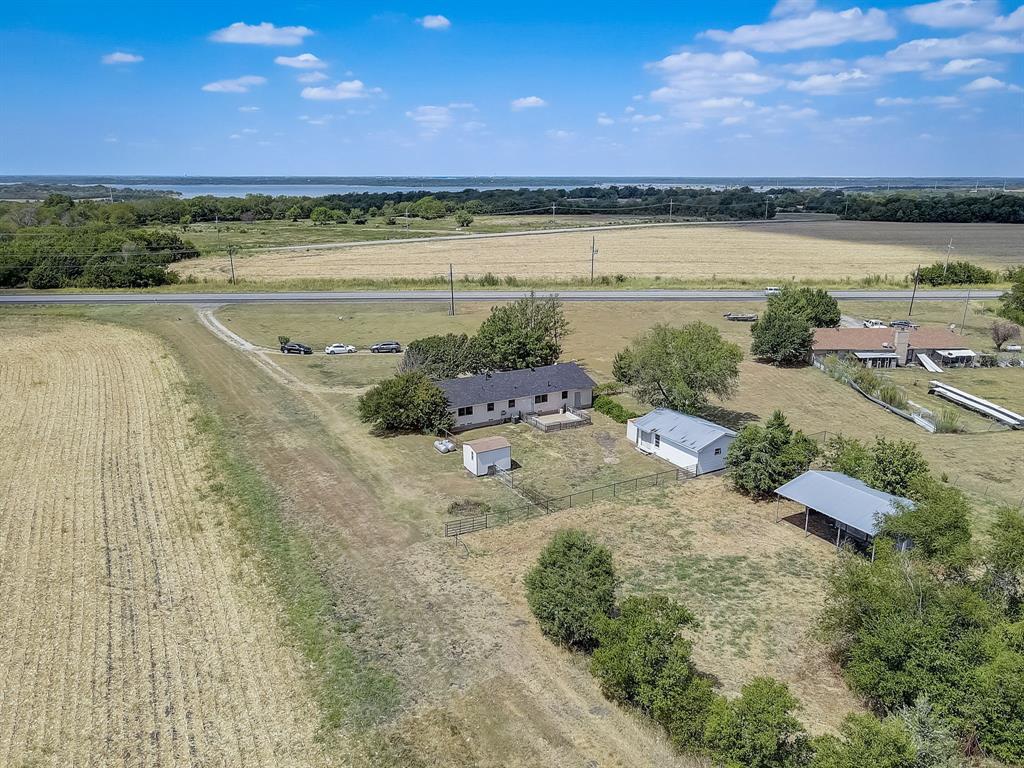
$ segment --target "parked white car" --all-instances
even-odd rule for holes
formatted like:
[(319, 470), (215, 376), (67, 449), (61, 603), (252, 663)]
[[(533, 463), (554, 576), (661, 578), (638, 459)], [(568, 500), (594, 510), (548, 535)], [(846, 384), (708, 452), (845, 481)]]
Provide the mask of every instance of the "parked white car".
[(888, 327), (885, 323), (879, 320), (875, 319), (869, 319), (864, 321), (863, 322), (863, 327), (868, 328), (884, 328)]
[(335, 343), (328, 346), (324, 349), (325, 354), (347, 354), (356, 352), (356, 347), (354, 346), (342, 343)]
[(1022, 348), (1021, 344), (1013, 344), (1007, 345), (1004, 349), (1004, 351), (1011, 352), (1021, 352)]
[(782, 291), (780, 287), (773, 286), (769, 286), (764, 289), (764, 295), (768, 297), (781, 295)]

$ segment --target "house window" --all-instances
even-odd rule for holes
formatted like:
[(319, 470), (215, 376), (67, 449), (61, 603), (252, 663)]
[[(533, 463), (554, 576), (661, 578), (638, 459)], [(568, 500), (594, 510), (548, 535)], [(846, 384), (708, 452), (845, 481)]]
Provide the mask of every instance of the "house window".
[(722, 451), (722, 449), (720, 448), (715, 448), (714, 453), (714, 455), (720, 455)]
[(568, 398), (568, 391), (566, 390), (567, 391), (562, 391), (561, 395), (561, 399), (563, 399), (564, 400)]
[(492, 402), (487, 404), (487, 411), (490, 412), (494, 411), (495, 407), (495, 403)]
[(655, 448), (661, 447), (660, 446), (660, 435), (655, 434), (654, 439), (654, 444)]
[(536, 395), (534, 399), (534, 403), (546, 403), (548, 400), (548, 394), (543, 394), (541, 395)]
[(515, 399), (509, 399), (507, 408), (511, 409), (515, 407), (515, 403), (516, 403)]
[(459, 417), (467, 416), (471, 416), (473, 413), (473, 406), (469, 406), (465, 407), (459, 407), (457, 413)]

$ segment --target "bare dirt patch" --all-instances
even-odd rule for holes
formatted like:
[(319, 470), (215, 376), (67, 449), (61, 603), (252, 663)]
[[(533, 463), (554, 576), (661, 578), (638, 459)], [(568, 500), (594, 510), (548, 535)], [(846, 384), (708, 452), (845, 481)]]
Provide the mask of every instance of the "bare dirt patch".
[(8, 316), (0, 359), (0, 600), (0, 678), (5, 681), (0, 717), (0, 765), (322, 765), (330, 762), (314, 735), (318, 716), (295, 655), (288, 648), (272, 608), (273, 602), (252, 563), (242, 558), (224, 507), (209, 491), (208, 457), (193, 427), (184, 374), (155, 337), (128, 329), (77, 322), (24, 323)]

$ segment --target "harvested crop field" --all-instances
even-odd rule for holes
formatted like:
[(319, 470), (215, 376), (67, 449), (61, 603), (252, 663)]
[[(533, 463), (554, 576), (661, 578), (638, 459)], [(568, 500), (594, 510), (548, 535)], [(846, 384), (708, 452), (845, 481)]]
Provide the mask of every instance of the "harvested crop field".
[[(605, 231), (518, 235), (350, 246), (307, 250), (252, 251), (234, 258), (238, 280), (274, 282), (295, 279), (391, 279), (447, 276), (449, 262), (454, 265), (455, 276), (513, 275), (519, 278), (589, 278), (592, 238), (596, 236), (595, 274), (684, 280), (698, 282), (760, 282), (781, 280), (856, 281), (872, 275), (888, 276), (890, 281), (902, 281), (918, 265), (946, 259), (948, 241), (953, 238), (956, 258), (965, 258), (995, 269), (1024, 261), (1020, 243), (1023, 230), (1019, 225), (921, 224), (833, 221), (802, 221), (733, 225), (703, 224), (611, 229)], [(174, 268), (184, 277), (225, 281), (231, 272), (226, 257), (218, 256), (178, 263)]]
[(66, 320), (35, 321), (12, 316), (2, 319), (6, 342), (0, 354), (0, 568), (0, 676), (5, 684), (0, 712), (0, 764), (44, 766), (169, 765), (321, 765), (328, 762), (314, 738), (318, 712), (271, 608), (273, 601), (251, 563), (241, 556), (225, 504), (211, 494), (207, 452), (191, 421), (195, 417), (182, 371), (155, 337), (123, 328)]

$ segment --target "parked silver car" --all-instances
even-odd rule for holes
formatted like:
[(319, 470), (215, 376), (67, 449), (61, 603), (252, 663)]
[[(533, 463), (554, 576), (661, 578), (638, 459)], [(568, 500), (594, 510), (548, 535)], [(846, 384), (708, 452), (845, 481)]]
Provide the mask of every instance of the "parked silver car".
[(324, 353), (329, 355), (336, 354), (347, 354), (356, 352), (356, 348), (355, 346), (342, 343), (333, 343), (324, 348)]

